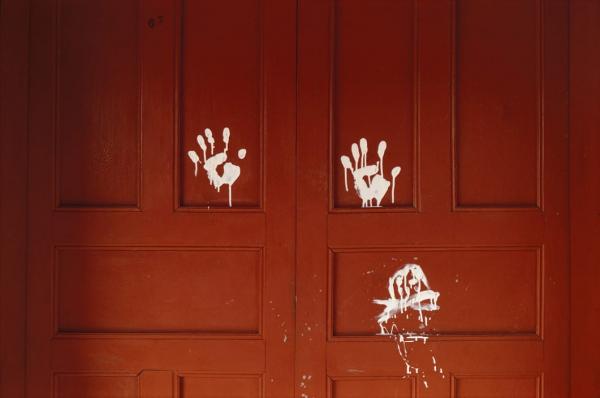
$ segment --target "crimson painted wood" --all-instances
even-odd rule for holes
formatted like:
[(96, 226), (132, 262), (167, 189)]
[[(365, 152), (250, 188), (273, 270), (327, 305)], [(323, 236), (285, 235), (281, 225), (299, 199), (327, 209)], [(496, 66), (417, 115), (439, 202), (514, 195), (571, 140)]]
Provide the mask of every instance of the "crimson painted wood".
[[(299, 9), (299, 52), (298, 159), (302, 161), (298, 182), (297, 354), (296, 379), (311, 375), (311, 380), (296, 387), (296, 396), (325, 397), (505, 397), (563, 397), (569, 394), (568, 139), (567, 110), (567, 3), (558, 1), (422, 1), (414, 2), (302, 0)], [(439, 309), (424, 328), (398, 315), (397, 327), (429, 337), (428, 342), (409, 346), (409, 357), (421, 372), (408, 375), (397, 345), (390, 336), (380, 336), (376, 318), (383, 308), (371, 300), (388, 298), (388, 279), (407, 262), (420, 264), (434, 290), (440, 292)], [(391, 205), (386, 195), (380, 208), (362, 208), (350, 175), (346, 192), (341, 154), (353, 161), (351, 145), (363, 138), (368, 142), (368, 164), (377, 164), (380, 140), (387, 140), (383, 175), (389, 178), (391, 167), (402, 166), (396, 189), (399, 201)], [(438, 371), (435, 375), (431, 356), (435, 357)]]
[(571, 151), (570, 168), (571, 253), (571, 397), (593, 398), (600, 396), (600, 346), (597, 342), (598, 330), (600, 330), (600, 297), (597, 293), (597, 285), (600, 279), (600, 180), (597, 175), (600, 170), (600, 115), (598, 111), (600, 104), (600, 44), (596, 38), (600, 35), (600, 2), (573, 0), (570, 9), (571, 26), (570, 31), (570, 123)]
[[(34, 0), (31, 6), (31, 44), (29, 169), (29, 222), (27, 396), (88, 397), (291, 397), (293, 389), (294, 320), (293, 311), (295, 144), (295, 4), (291, 1), (110, 1)], [(227, 190), (212, 188), (203, 168), (196, 178), (186, 151), (197, 148), (196, 135), (210, 127), (215, 133), (217, 151), (222, 151), (222, 129), (231, 129), (230, 154), (246, 147), (246, 158), (230, 160), (242, 168), (240, 182), (233, 186), (233, 207), (229, 208)], [(236, 7), (245, 11), (231, 14)]]
[(26, 325), (27, 211), (27, 143), (28, 63), (29, 5), (27, 1), (17, 0), (5, 0), (0, 3), (0, 187), (1, 194), (0, 201), (0, 396), (23, 398), (26, 384), (25, 359)]
[[(598, 326), (598, 300), (594, 295), (598, 260), (598, 123), (594, 111), (598, 98), (597, 47), (598, 6), (580, 0), (472, 0), (182, 0), (29, 1), (2, 1), (2, 208), (2, 270), (0, 281), (0, 394), (13, 397), (226, 398), (360, 398), (595, 397), (600, 394), (598, 352), (593, 343)], [(440, 299), (426, 326), (400, 315), (392, 322), (428, 341), (409, 345), (410, 362), (421, 369), (409, 374), (394, 338), (378, 335), (381, 306), (372, 300), (389, 298), (388, 279), (406, 263), (419, 263)], [(356, 194), (354, 177), (341, 160), (342, 156), (356, 169), (355, 151), (367, 152), (367, 160), (392, 184), (376, 208)], [(215, 153), (228, 148), (228, 160), (242, 168), (229, 204), (227, 186), (208, 183), (199, 133), (209, 143), (206, 127), (214, 133)], [(189, 152), (194, 149), (202, 162), (196, 174)], [(231, 130), (228, 143), (221, 136), (225, 126)]]

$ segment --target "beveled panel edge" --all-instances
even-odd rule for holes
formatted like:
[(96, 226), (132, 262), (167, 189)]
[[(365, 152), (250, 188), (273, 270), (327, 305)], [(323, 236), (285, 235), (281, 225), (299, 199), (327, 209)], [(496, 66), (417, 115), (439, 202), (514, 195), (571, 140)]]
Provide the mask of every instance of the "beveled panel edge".
[(184, 393), (183, 384), (186, 377), (194, 378), (217, 379), (257, 379), (258, 388), (257, 397), (263, 397), (265, 389), (264, 373), (241, 373), (237, 372), (233, 373), (225, 372), (211, 372), (189, 371), (181, 371), (175, 373), (176, 383), (176, 397), (184, 397)]
[(343, 336), (335, 335), (333, 329), (333, 293), (334, 289), (333, 264), (336, 253), (360, 253), (394, 251), (402, 252), (423, 251), (491, 251), (532, 251), (536, 253), (536, 273), (537, 277), (536, 286), (536, 329), (534, 333), (503, 333), (457, 334), (443, 333), (427, 335), (429, 341), (544, 341), (544, 335), (544, 245), (508, 245), (461, 246), (435, 245), (427, 246), (395, 246), (341, 247), (328, 247), (327, 284), (327, 342), (370, 342), (389, 343), (389, 336)]
[(327, 375), (327, 398), (336, 398), (333, 394), (333, 390), (335, 382), (340, 381), (353, 381), (362, 380), (366, 381), (375, 380), (395, 380), (404, 381), (409, 380), (411, 384), (411, 398), (417, 397), (417, 390), (416, 375), (407, 376), (363, 376), (359, 375), (355, 376), (335, 376)]
[(336, 8), (339, 0), (331, 0), (329, 44), (330, 53), (329, 60), (328, 114), (329, 118), (328, 133), (328, 213), (416, 213), (421, 212), (421, 164), (420, 137), (421, 133), (420, 124), (420, 53), (419, 16), (419, 1), (412, 0), (414, 12), (412, 17), (413, 25), (413, 116), (412, 127), (413, 149), (413, 168), (412, 205), (381, 208), (366, 208), (358, 207), (353, 209), (349, 208), (336, 207), (334, 187), (334, 153), (333, 145), (335, 133), (334, 118), (335, 89), (334, 78), (336, 59), (335, 53), (336, 43)]
[[(265, 321), (264, 312), (265, 258), (265, 247), (248, 247), (240, 246), (234, 247), (212, 246), (181, 246), (167, 245), (163, 246), (153, 245), (54, 245), (53, 250), (51, 269), (50, 294), (52, 313), (50, 319), (50, 333), (51, 339), (63, 339), (67, 340), (74, 339), (115, 339), (119, 340), (144, 339), (189, 340), (264, 340)], [(237, 251), (256, 252), (259, 257), (258, 278), (259, 284), (257, 333), (238, 333), (176, 332), (64, 332), (60, 331), (58, 321), (58, 263), (57, 259), (59, 252), (66, 250), (85, 250), (120, 251)]]
[(143, 371), (136, 373), (131, 372), (107, 371), (100, 370), (98, 371), (53, 371), (51, 375), (51, 390), (53, 398), (58, 396), (58, 383), (57, 379), (62, 376), (73, 377), (98, 377), (121, 378), (129, 378), (134, 379), (137, 385), (137, 389), (139, 390), (139, 377)]
[(458, 381), (461, 379), (505, 379), (509, 380), (514, 379), (536, 379), (536, 398), (541, 398), (544, 396), (543, 389), (544, 372), (535, 373), (537, 372), (527, 373), (488, 373), (490, 374), (482, 373), (454, 373), (450, 372), (450, 398), (460, 398), (457, 394)]
[(458, 198), (458, 186), (457, 154), (456, 103), (457, 86), (456, 81), (457, 58), (456, 54), (457, 42), (457, 9), (459, 0), (453, 0), (451, 10), (451, 24), (452, 28), (451, 49), (451, 77), (450, 81), (451, 101), (451, 169), (451, 187), (452, 191), (451, 212), (544, 212), (544, 206), (544, 90), (544, 45), (545, 41), (544, 14), (544, 0), (536, 0), (538, 9), (536, 25), (537, 45), (537, 62), (536, 66), (537, 76), (536, 82), (538, 90), (538, 97), (537, 106), (538, 110), (536, 131), (538, 144), (536, 148), (537, 160), (536, 203), (514, 206), (495, 206), (487, 204), (478, 205), (460, 205)]
[(183, 49), (182, 45), (183, 39), (183, 4), (184, 0), (177, 0), (175, 7), (175, 28), (176, 34), (173, 42), (175, 46), (174, 57), (175, 63), (174, 78), (175, 83), (174, 108), (174, 124), (173, 129), (174, 133), (173, 148), (173, 186), (172, 190), (173, 200), (173, 212), (207, 213), (266, 213), (266, 175), (265, 146), (267, 129), (266, 112), (267, 107), (265, 69), (264, 2), (266, 0), (257, 0), (259, 5), (258, 13), (260, 18), (259, 22), (260, 30), (259, 34), (260, 68), (258, 86), (259, 84), (259, 124), (258, 128), (260, 144), (259, 149), (261, 153), (259, 157), (259, 193), (257, 206), (253, 206), (242, 208), (215, 207), (213, 208), (201, 206), (187, 206), (182, 203), (182, 175), (181, 168), (184, 160), (181, 156), (183, 152), (182, 147), (182, 102), (183, 73), (182, 69)]
[(142, 211), (142, 174), (143, 170), (142, 157), (142, 143), (143, 139), (142, 124), (142, 64), (140, 23), (141, 19), (141, 4), (137, 2), (135, 24), (137, 28), (136, 32), (137, 68), (138, 72), (137, 79), (137, 107), (138, 113), (136, 130), (136, 166), (136, 202), (124, 205), (113, 205), (109, 204), (101, 205), (87, 205), (83, 204), (65, 205), (61, 203), (60, 190), (60, 174), (58, 164), (60, 160), (59, 130), (60, 64), (60, 42), (61, 38), (60, 31), (60, 7), (63, 0), (54, 0), (53, 30), (53, 58), (52, 63), (54, 70), (52, 71), (54, 92), (52, 96), (54, 101), (52, 109), (52, 137), (53, 148), (51, 152), (53, 157), (52, 161), (53, 189), (53, 211), (66, 212), (111, 212), (120, 211), (133, 212)]

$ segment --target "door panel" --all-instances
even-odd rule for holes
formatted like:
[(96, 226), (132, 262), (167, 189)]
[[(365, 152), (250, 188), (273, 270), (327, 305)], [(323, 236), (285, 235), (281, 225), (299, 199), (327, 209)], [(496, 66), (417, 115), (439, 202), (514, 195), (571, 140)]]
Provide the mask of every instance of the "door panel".
[[(30, 152), (29, 230), (28, 396), (205, 397), (221, 390), (224, 397), (290, 396), (293, 389), (293, 264), (294, 210), (295, 9), (293, 1), (236, 2), (110, 1), (89, 2), (33, 0), (32, 5)], [(231, 19), (229, 9), (238, 5), (246, 11)], [(198, 143), (200, 134), (208, 145), (206, 160)], [(199, 155), (200, 165), (188, 156), (191, 149)], [(230, 128), (229, 138), (222, 135), (225, 127)], [(207, 127), (214, 132), (211, 140), (205, 131)], [(212, 158), (214, 167), (204, 167)]]
[(257, 398), (262, 396), (262, 381), (260, 375), (235, 375), (223, 376), (199, 375), (190, 374), (179, 376), (179, 393), (181, 397), (194, 398), (212, 397), (219, 398), (237, 397), (242, 398)]
[(535, 376), (523, 377), (512, 377), (457, 377), (453, 378), (453, 393), (457, 396), (470, 398), (481, 396), (481, 392), (485, 391), (487, 397), (503, 397), (511, 395), (517, 397), (537, 397), (541, 395), (541, 391), (540, 378)]
[(61, 398), (90, 397), (114, 397), (123, 398), (138, 397), (138, 381), (136, 375), (85, 374), (57, 374), (54, 379), (56, 396)]
[[(57, 333), (147, 333), (151, 332), (225, 335), (229, 334), (257, 336), (261, 333), (262, 259), (261, 251), (231, 248), (219, 250), (192, 250), (184, 248), (93, 248), (58, 248), (56, 259), (56, 285)], [(227, 317), (222, 316), (223, 308), (227, 308)]]
[(177, 171), (181, 174), (179, 206), (186, 208), (228, 207), (227, 189), (220, 192), (207, 184), (198, 183), (188, 163), (187, 151), (192, 149), (202, 154), (195, 138), (207, 128), (212, 129), (216, 139), (216, 151), (222, 146), (221, 137), (223, 127), (229, 127), (231, 134), (230, 143), (232, 151), (245, 148), (248, 156), (239, 161), (244, 175), (234, 185), (233, 192), (237, 207), (260, 208), (262, 201), (261, 175), (262, 157), (264, 95), (263, 62), (262, 55), (264, 27), (261, 18), (261, 0), (232, 0), (216, 2), (191, 0), (181, 2), (179, 66), (179, 110), (180, 166)]
[[(309, 375), (311, 380), (297, 385), (296, 396), (451, 397), (499, 396), (560, 397), (568, 395), (568, 331), (566, 298), (568, 293), (567, 221), (567, 111), (564, 95), (567, 87), (566, 2), (556, 1), (382, 1), (368, 2), (304, 0), (299, 4), (299, 157), (303, 166), (299, 176), (298, 223), (297, 322), (297, 380)], [(403, 307), (399, 295), (424, 279), (414, 276), (423, 271), (438, 302), (421, 302), (431, 310)], [(421, 266), (408, 278), (392, 276), (409, 264)], [(396, 308), (380, 325), (384, 308)], [(402, 167), (398, 175), (390, 173), (395, 166)], [(391, 204), (392, 193), (402, 202)], [(394, 71), (404, 77), (395, 81)]]
[(57, 165), (57, 207), (137, 207), (139, 199), (140, 133), (140, 53), (136, 25), (138, 17), (138, 7), (135, 1), (108, 1), (102, 4), (86, 5), (79, 1), (61, 0), (56, 10), (56, 55), (55, 64), (56, 82), (55, 114)]
[(390, 274), (407, 262), (428, 264), (429, 273), (437, 274), (436, 290), (444, 292), (445, 308), (419, 330), (445, 337), (475, 335), (481, 338), (508, 337), (520, 338), (524, 337), (537, 338), (541, 331), (541, 303), (538, 297), (541, 290), (541, 247), (533, 247), (423, 248), (415, 249), (371, 249), (367, 250), (337, 249), (332, 254), (329, 288), (332, 297), (329, 309), (331, 328), (330, 339), (343, 339), (347, 337), (370, 337), (380, 332), (377, 323), (373, 321), (373, 314), (378, 314), (382, 308), (371, 299), (386, 296), (388, 280)]
[(527, 208), (539, 206), (541, 202), (540, 193), (540, 147), (542, 140), (542, 102), (543, 54), (541, 46), (543, 38), (542, 1), (510, 1), (502, 2), (471, 0), (456, 1), (455, 12), (453, 53), (454, 149), (453, 165), (455, 172), (455, 207)]
[[(416, 175), (418, 164), (416, 149), (416, 109), (414, 105), (417, 91), (416, 76), (416, 42), (415, 5), (413, 1), (371, 1), (368, 7), (363, 0), (336, 2), (333, 27), (335, 39), (332, 50), (332, 85), (331, 89), (332, 123), (332, 152), (335, 165), (342, 155), (352, 157), (350, 149), (352, 143), (358, 140), (360, 133), (377, 127), (395, 133), (387, 138), (387, 144), (390, 150), (386, 151), (383, 169), (388, 172), (402, 160), (402, 171), (396, 179), (397, 188), (393, 204), (391, 196), (383, 199), (385, 206), (409, 211), (417, 205)], [(343, 171), (334, 166), (332, 183), (334, 202), (331, 206), (336, 209), (352, 208), (355, 204), (351, 176), (346, 176), (350, 189), (345, 189)], [(377, 151), (377, 142), (368, 142), (373, 157)], [(380, 101), (387, 103), (386, 107), (370, 106)], [(364, 36), (365, 30), (371, 32), (369, 38), (379, 38), (371, 41)], [(396, 44), (391, 48), (390, 41)]]

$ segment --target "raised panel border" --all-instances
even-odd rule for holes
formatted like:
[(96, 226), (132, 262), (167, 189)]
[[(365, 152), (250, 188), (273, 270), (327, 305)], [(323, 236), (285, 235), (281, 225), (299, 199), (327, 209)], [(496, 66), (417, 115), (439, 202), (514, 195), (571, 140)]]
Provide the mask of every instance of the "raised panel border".
[(410, 380), (411, 386), (411, 398), (417, 397), (417, 384), (415, 380), (415, 376), (408, 376), (410, 377), (402, 376), (327, 376), (327, 398), (335, 398), (334, 393), (334, 386), (335, 382), (340, 381), (354, 381), (361, 380), (365, 381), (380, 380), (394, 380), (403, 381)]
[(335, 162), (334, 155), (334, 144), (335, 128), (334, 124), (335, 84), (334, 74), (337, 61), (335, 56), (336, 40), (336, 25), (337, 5), (340, 0), (333, 0), (331, 7), (331, 16), (329, 42), (330, 55), (329, 62), (329, 77), (328, 100), (329, 106), (328, 113), (329, 117), (328, 136), (329, 147), (328, 152), (329, 159), (328, 182), (328, 192), (329, 213), (417, 213), (421, 211), (421, 166), (420, 143), (420, 39), (418, 22), (420, 1), (412, 0), (414, 9), (413, 18), (413, 118), (412, 123), (413, 129), (413, 174), (412, 178), (413, 184), (412, 188), (413, 194), (412, 206), (402, 206), (382, 208), (364, 208), (358, 207), (354, 209), (336, 207), (335, 202), (334, 166)]
[(174, 119), (175, 123), (174, 127), (173, 168), (173, 211), (177, 212), (210, 213), (265, 213), (265, 207), (266, 190), (265, 177), (265, 137), (267, 133), (266, 112), (268, 107), (266, 98), (265, 59), (265, 39), (264, 30), (265, 19), (264, 0), (258, 0), (259, 8), (258, 12), (260, 16), (259, 49), (260, 53), (259, 104), (260, 113), (259, 118), (259, 149), (261, 153), (259, 157), (259, 187), (258, 206), (254, 207), (240, 208), (192, 206), (185, 206), (182, 201), (182, 191), (183, 185), (181, 168), (185, 160), (181, 155), (185, 152), (182, 148), (183, 143), (182, 114), (183, 74), (182, 68), (183, 50), (183, 21), (184, 0), (178, 0), (175, 5), (176, 35), (174, 40), (175, 46), (175, 79), (176, 95), (174, 95)]
[(457, 123), (456, 107), (457, 87), (456, 77), (457, 65), (457, 9), (459, 0), (453, 0), (451, 14), (452, 35), (451, 44), (451, 136), (452, 198), (451, 211), (456, 212), (535, 212), (544, 211), (544, 67), (544, 11), (544, 0), (536, 0), (538, 10), (536, 28), (537, 40), (537, 78), (538, 96), (537, 107), (538, 111), (537, 120), (537, 140), (538, 144), (536, 148), (537, 154), (537, 195), (535, 204), (528, 206), (491, 206), (487, 205), (479, 206), (473, 206), (461, 205), (458, 199), (458, 172)]
[[(52, 312), (51, 316), (50, 333), (53, 339), (182, 339), (205, 340), (262, 340), (265, 328), (264, 305), (265, 263), (264, 248), (260, 247), (181, 246), (128, 245), (56, 245), (54, 249), (51, 268), (51, 286), (50, 291)], [(64, 332), (60, 331), (58, 319), (59, 304), (58, 295), (58, 253), (65, 250), (92, 250), (115, 251), (131, 250), (162, 251), (255, 251), (259, 257), (259, 269), (257, 270), (260, 281), (257, 308), (258, 312), (257, 333), (179, 332), (98, 332)]]
[(141, 211), (142, 195), (142, 84), (142, 55), (140, 25), (141, 4), (137, 3), (136, 19), (133, 23), (137, 26), (136, 33), (137, 67), (138, 73), (137, 77), (138, 85), (137, 95), (138, 111), (136, 134), (137, 143), (135, 156), (137, 168), (136, 179), (136, 202), (129, 205), (84, 205), (62, 205), (60, 194), (60, 169), (59, 164), (61, 152), (60, 143), (59, 117), (60, 111), (59, 104), (60, 90), (60, 43), (61, 39), (60, 30), (60, 7), (63, 0), (54, 0), (54, 30), (52, 48), (53, 46), (53, 84), (54, 92), (52, 96), (54, 102), (52, 111), (53, 149), (52, 153), (54, 158), (52, 162), (54, 180), (53, 187), (54, 191), (53, 195), (54, 201), (53, 210), (63, 212), (112, 212), (119, 211), (134, 212)]
[(503, 374), (496, 373), (488, 374), (450, 373), (450, 398), (460, 398), (457, 393), (459, 379), (536, 379), (536, 398), (540, 398), (544, 397), (543, 385), (544, 373), (533, 373), (529, 374), (525, 373), (519, 373), (513, 374), (509, 373)]
[(137, 388), (137, 397), (139, 398), (140, 382), (140, 377), (144, 371), (138, 373), (124, 372), (98, 371), (81, 371), (65, 372), (60, 371), (52, 373), (51, 384), (52, 397), (58, 397), (58, 378), (63, 376), (72, 377), (100, 377), (123, 378), (131, 378), (136, 380)]
[(340, 253), (357, 253), (391, 251), (401, 252), (406, 251), (414, 252), (439, 251), (535, 251), (537, 259), (537, 280), (536, 331), (532, 333), (515, 333), (455, 334), (441, 333), (428, 335), (428, 341), (513, 341), (517, 340), (538, 341), (543, 341), (544, 337), (544, 249), (544, 245), (499, 245), (495, 246), (386, 246), (357, 248), (359, 247), (329, 247), (328, 254), (327, 285), (327, 342), (389, 342), (389, 337), (376, 335), (368, 336), (339, 336), (334, 334), (334, 280), (333, 273), (335, 254)]
[(183, 384), (186, 377), (213, 379), (256, 379), (259, 387), (257, 394), (257, 397), (263, 397), (265, 389), (264, 382), (264, 375), (256, 373), (225, 373), (205, 372), (183, 371), (176, 374), (176, 396), (185, 398)]

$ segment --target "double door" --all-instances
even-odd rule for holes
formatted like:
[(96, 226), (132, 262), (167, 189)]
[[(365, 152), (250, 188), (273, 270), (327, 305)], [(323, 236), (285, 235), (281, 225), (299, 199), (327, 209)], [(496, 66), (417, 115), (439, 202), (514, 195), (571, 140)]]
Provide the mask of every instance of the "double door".
[(29, 397), (324, 397), (565, 397), (568, 390), (568, 167), (566, 88), (567, 22), (564, 2), (549, 0), (370, 1), (348, 0), (123, 1), (35, 0), (31, 4), (27, 381)]

